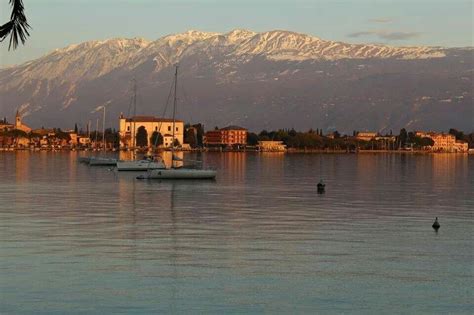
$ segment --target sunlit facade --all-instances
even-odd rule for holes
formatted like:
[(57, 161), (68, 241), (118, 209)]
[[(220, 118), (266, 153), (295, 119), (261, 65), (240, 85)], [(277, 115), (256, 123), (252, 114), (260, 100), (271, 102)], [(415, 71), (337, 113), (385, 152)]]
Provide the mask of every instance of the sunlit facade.
[(210, 131), (206, 132), (204, 142), (207, 145), (226, 146), (245, 145), (247, 142), (247, 130), (244, 128), (236, 126), (229, 126), (224, 128)]
[[(152, 146), (152, 136), (154, 132), (159, 132), (163, 138), (163, 147), (171, 147), (173, 135), (173, 119), (159, 118), (151, 116), (136, 116), (129, 118), (125, 118), (122, 114), (119, 119), (120, 148), (131, 148), (136, 147), (136, 136), (140, 128), (144, 128), (147, 136), (147, 146)], [(175, 139), (179, 142), (179, 146), (183, 144), (184, 132), (184, 122), (180, 120), (176, 120), (174, 124), (175, 129), (174, 134)]]
[(417, 131), (415, 136), (422, 137), (426, 137), (432, 139), (434, 143), (430, 148), (432, 151), (439, 152), (468, 152), (468, 143), (463, 141), (456, 140), (455, 136), (451, 134), (440, 133), (430, 132), (425, 132)]

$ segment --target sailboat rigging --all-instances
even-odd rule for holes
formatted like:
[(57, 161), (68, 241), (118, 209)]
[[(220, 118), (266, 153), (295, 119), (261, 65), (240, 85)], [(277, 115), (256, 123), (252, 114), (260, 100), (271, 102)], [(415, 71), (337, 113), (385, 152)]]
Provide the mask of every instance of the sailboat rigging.
[[(89, 165), (92, 166), (116, 166), (117, 161), (118, 160), (114, 158), (100, 157), (95, 156), (97, 157), (91, 157), (89, 160)], [(103, 152), (105, 156), (106, 150), (105, 129), (106, 109), (106, 105), (110, 103), (110, 101), (102, 105), (103, 112), (102, 125), (102, 140)], [(96, 146), (98, 141), (97, 137), (98, 131), (98, 120), (97, 118), (96, 139)]]
[(121, 160), (117, 161), (116, 165), (117, 167), (117, 171), (146, 171), (152, 169), (164, 169), (165, 165), (163, 161), (155, 159), (152, 157), (147, 157), (146, 159), (138, 160), (136, 158), (136, 104), (137, 88), (136, 81), (137, 80), (133, 79), (133, 93), (132, 97), (133, 107), (133, 111), (134, 115), (132, 119), (133, 120), (132, 129), (131, 140), (132, 146), (133, 160), (129, 161), (125, 161)]
[(214, 179), (217, 173), (215, 170), (207, 169), (189, 169), (180, 167), (180, 168), (175, 167), (175, 161), (182, 160), (175, 156), (175, 145), (176, 141), (175, 136), (175, 132), (177, 100), (178, 70), (178, 65), (175, 65), (174, 82), (173, 108), (172, 123), (172, 135), (171, 150), (172, 160), (170, 168), (162, 169), (149, 170), (146, 174), (138, 176), (137, 179)]

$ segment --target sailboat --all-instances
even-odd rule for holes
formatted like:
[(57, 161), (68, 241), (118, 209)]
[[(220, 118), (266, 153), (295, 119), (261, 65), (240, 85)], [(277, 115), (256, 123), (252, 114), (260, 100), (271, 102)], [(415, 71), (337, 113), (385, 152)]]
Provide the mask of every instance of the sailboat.
[(162, 160), (155, 160), (151, 157), (147, 157), (147, 158), (141, 160), (137, 160), (125, 161), (120, 160), (116, 162), (117, 170), (120, 171), (145, 171), (153, 169), (165, 169), (166, 167)]
[[(144, 159), (140, 160), (120, 160), (116, 162), (117, 171), (145, 171), (155, 169), (165, 169), (166, 167), (163, 161), (155, 159), (149, 156)], [(134, 158), (135, 156), (135, 143), (136, 139), (135, 130), (136, 105), (136, 83), (134, 79), (133, 92), (134, 90), (133, 96), (134, 116), (132, 134), (132, 147)]]
[(172, 138), (171, 151), (172, 159), (170, 168), (150, 170), (145, 174), (138, 176), (137, 179), (215, 179), (217, 173), (215, 170), (207, 169), (190, 169), (179, 167), (181, 168), (175, 168), (175, 161), (183, 161), (174, 154), (175, 144), (175, 128), (177, 100), (177, 87), (178, 69), (178, 65), (175, 66), (174, 85), (173, 112), (173, 116), (172, 119), (173, 123), (172, 130)]
[[(90, 157), (89, 160), (89, 165), (92, 166), (116, 166), (117, 161), (118, 160), (114, 158), (98, 157)], [(102, 129), (103, 138), (102, 140), (103, 144), (103, 148), (104, 154), (106, 149), (105, 134), (105, 113), (106, 109), (105, 107), (106, 103), (103, 106), (103, 116)], [(97, 142), (97, 133), (96, 135), (96, 144)]]

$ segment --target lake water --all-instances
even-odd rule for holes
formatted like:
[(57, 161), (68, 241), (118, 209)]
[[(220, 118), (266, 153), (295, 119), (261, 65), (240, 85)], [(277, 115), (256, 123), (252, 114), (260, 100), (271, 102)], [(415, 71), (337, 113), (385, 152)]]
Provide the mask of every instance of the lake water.
[[(185, 154), (185, 159), (202, 159), (206, 165), (218, 168), (217, 181), (140, 181), (135, 179), (136, 173), (119, 174), (104, 167), (90, 167), (77, 162), (78, 153), (17, 152), (0, 154), (0, 314), (50, 314), (253, 313), (466, 313), (474, 313), (474, 215), (474, 156), (441, 154), (436, 155), (382, 154), (277, 154), (229, 153)], [(327, 192), (323, 195), (316, 194), (316, 185), (320, 178), (325, 179)], [(430, 226), (437, 215), (442, 226), (437, 234)]]

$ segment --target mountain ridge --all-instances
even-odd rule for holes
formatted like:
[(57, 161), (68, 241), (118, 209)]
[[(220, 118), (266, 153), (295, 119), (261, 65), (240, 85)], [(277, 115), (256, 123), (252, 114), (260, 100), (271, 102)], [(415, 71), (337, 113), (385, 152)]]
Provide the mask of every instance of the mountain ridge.
[[(294, 32), (279, 30), (258, 33), (242, 29), (236, 29), (225, 33), (215, 33), (192, 30), (183, 33), (171, 34), (152, 41), (142, 38), (118, 38), (74, 44), (54, 51), (44, 56), (17, 66), (0, 69), (0, 115), (9, 115), (18, 108), (34, 124), (54, 123), (54, 117), (61, 117), (61, 121), (70, 123), (74, 119), (90, 116), (96, 106), (108, 102), (112, 103), (111, 114), (116, 115), (127, 108), (127, 92), (130, 78), (135, 77), (142, 83), (145, 102), (143, 110), (152, 111), (158, 95), (167, 94), (164, 87), (168, 85), (170, 68), (176, 63), (181, 63), (181, 77), (191, 88), (194, 99), (183, 108), (207, 124), (239, 123), (255, 129), (260, 122), (263, 128), (291, 127), (301, 121), (303, 127), (323, 127), (328, 130), (346, 128), (361, 129), (362, 123), (347, 122), (352, 117), (346, 117), (344, 110), (360, 111), (360, 115), (373, 116), (373, 121), (367, 121), (364, 129), (397, 128), (401, 126), (416, 126), (439, 129), (444, 120), (470, 125), (462, 115), (470, 114), (469, 99), (472, 93), (467, 88), (472, 81), (472, 73), (468, 74), (473, 48), (403, 47), (342, 43)], [(441, 107), (440, 112), (446, 111), (446, 105), (459, 104), (459, 113), (447, 114), (437, 124), (425, 104), (432, 102), (431, 110)], [(375, 76), (385, 84), (376, 90), (365, 82), (371, 82)], [(449, 88), (445, 95), (437, 95), (444, 84)], [(276, 109), (284, 113), (293, 106), (295, 111), (284, 117)], [(397, 113), (393, 108), (403, 108), (408, 114)], [(205, 110), (193, 112), (196, 105), (204, 106)], [(222, 119), (215, 118), (215, 112), (220, 112)], [(416, 87), (406, 85), (411, 82), (418, 82)], [(393, 79), (398, 72), (399, 81)], [(452, 98), (451, 103), (441, 101)], [(366, 103), (375, 103), (371, 108)], [(372, 82), (376, 86), (381, 82)]]

